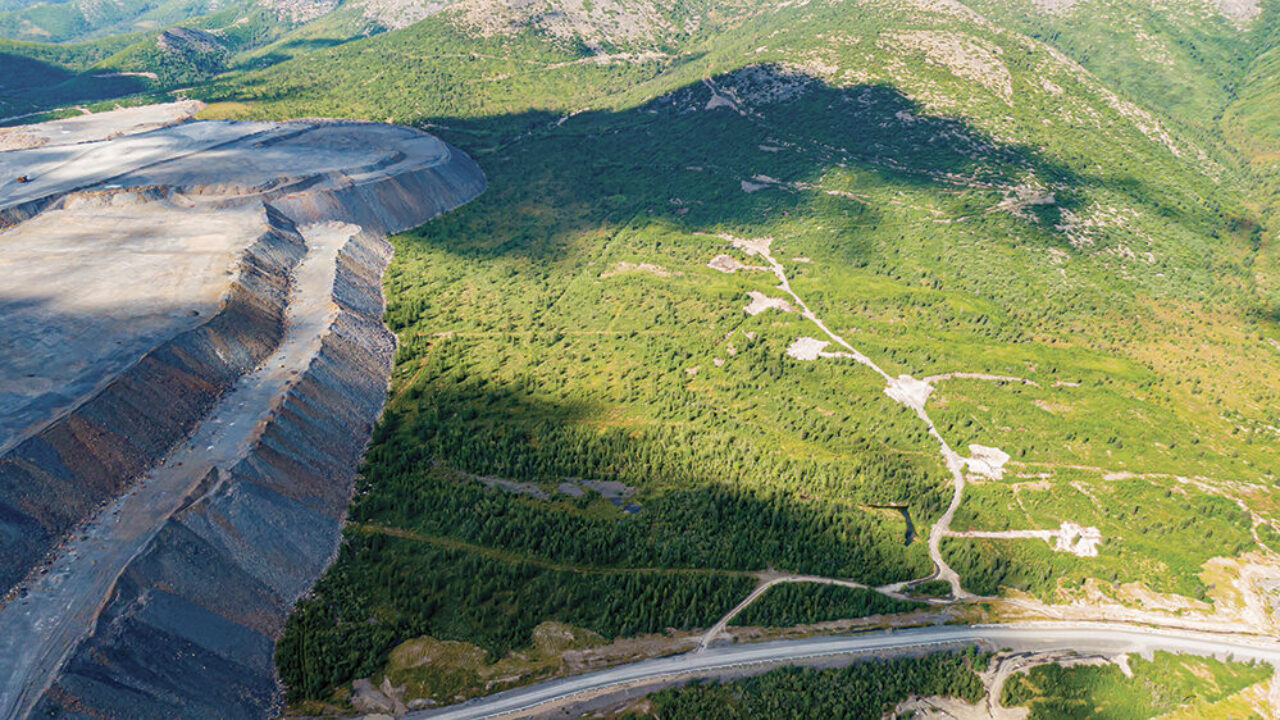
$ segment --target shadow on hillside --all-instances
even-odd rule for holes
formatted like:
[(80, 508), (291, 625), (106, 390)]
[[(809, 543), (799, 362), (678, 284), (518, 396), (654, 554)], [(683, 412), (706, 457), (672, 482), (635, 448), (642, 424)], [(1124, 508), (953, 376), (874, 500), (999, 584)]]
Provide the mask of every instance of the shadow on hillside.
[[(602, 428), (595, 423), (600, 410), (587, 398), (551, 400), (539, 385), (448, 379), (392, 402), (379, 425), (364, 470), (366, 482), (351, 513), (351, 521), (399, 527), (575, 566), (696, 568), (753, 571), (771, 567), (795, 572), (854, 578), (877, 584), (918, 577), (929, 572), (923, 552), (905, 552), (902, 519), (853, 505), (830, 505), (809, 500), (809, 493), (842, 496), (861, 504), (915, 505), (930, 518), (945, 505), (945, 481), (925, 462), (868, 444), (862, 455), (831, 460), (783, 459), (769, 447), (745, 443), (724, 449), (705, 437), (725, 429), (723, 422), (707, 416), (695, 421), (700, 431), (685, 431), (683, 422), (659, 426)], [(440, 466), (510, 481), (554, 483), (573, 477), (617, 481), (635, 488), (641, 512), (611, 516), (573, 511), (569, 496), (543, 500), (491, 487), (443, 472)], [(427, 360), (456, 362), (463, 353), (442, 351)]]
[[(842, 192), (839, 179), (816, 187), (831, 172), (873, 179), (876, 186), (926, 192), (956, 215), (996, 212), (1015, 228), (1048, 245), (1067, 245), (1062, 212), (1080, 210), (1081, 198), (1075, 190), (1093, 182), (1027, 147), (1000, 142), (958, 118), (932, 116), (891, 86), (869, 84), (835, 89), (820, 81), (769, 67), (715, 79), (719, 94), (703, 83), (689, 85), (632, 110), (583, 112), (568, 119), (542, 111), (482, 119), (428, 118), (418, 123), (471, 153), (490, 176), (490, 190), (471, 206), (419, 229), (418, 237), (464, 255), (520, 254), (542, 258), (569, 235), (606, 225), (658, 222), (694, 232), (738, 227), (743, 232), (767, 233), (771, 223), (798, 213), (814, 215), (816, 204), (838, 198), (858, 224), (876, 225), (880, 209), (861, 196)], [(1015, 188), (1028, 182), (1055, 189), (1053, 202), (1023, 204), (1014, 215), (993, 208)]]
[(351, 41), (365, 37), (361, 34), (347, 37), (328, 37), (296, 38), (285, 42), (276, 47), (273, 51), (251, 59), (238, 67), (242, 69), (260, 70), (292, 59), (306, 53), (336, 47)]
[[(99, 76), (108, 72), (100, 70), (76, 73), (50, 63), (11, 53), (0, 53), (0, 67), (5, 70), (0, 82), (0, 117), (22, 114), (8, 112), (9, 107), (20, 109), (22, 113), (49, 110), (58, 106), (127, 96), (148, 91), (151, 85), (143, 78), (135, 76)], [(24, 121), (20, 117), (11, 124), (20, 124)]]

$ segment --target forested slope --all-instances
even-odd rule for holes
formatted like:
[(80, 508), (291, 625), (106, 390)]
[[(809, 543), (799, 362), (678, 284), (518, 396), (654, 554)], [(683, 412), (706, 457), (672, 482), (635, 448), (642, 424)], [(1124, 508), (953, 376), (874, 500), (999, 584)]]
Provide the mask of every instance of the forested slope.
[[(223, 79), (205, 92), (216, 115), (350, 114), (427, 125), (475, 155), (491, 178), (490, 192), (465, 210), (395, 241), (387, 320), (401, 340), (396, 374), (342, 556), (284, 638), (280, 670), (297, 698), (331, 699), (331, 689), (379, 670), (397, 644), (419, 635), (478, 644), (493, 660), (533, 643), (540, 622), (566, 622), (610, 639), (708, 625), (766, 568), (881, 584), (927, 577), (933, 569), (922, 542), (907, 543), (901, 507), (924, 529), (946, 508), (952, 489), (936, 443), (914, 413), (883, 393), (884, 380), (853, 361), (797, 359), (794, 340), (823, 334), (796, 301), (891, 375), (931, 379), (928, 409), (942, 438), (963, 455), (991, 446), (1011, 456), (1000, 472), (973, 472), (951, 527), (954, 532), (1055, 531), (1064, 521), (1098, 529), (1098, 555), (1081, 557), (1031, 536), (946, 538), (941, 551), (973, 593), (1025, 592), (1056, 603), (1090, 594), (1099, 584), (1215, 600), (1202, 568), (1212, 557), (1239, 558), (1275, 540), (1275, 493), (1269, 456), (1275, 403), (1276, 337), (1248, 170), (1194, 122), (1144, 106), (1056, 49), (953, 4), (815, 3), (764, 14), (744, 6), (594, 50), (526, 25), (478, 31), (462, 6), (409, 28)], [(763, 238), (796, 296), (782, 294), (750, 241)], [(824, 618), (801, 597), (769, 616)], [(613, 483), (608, 497), (584, 481)]]

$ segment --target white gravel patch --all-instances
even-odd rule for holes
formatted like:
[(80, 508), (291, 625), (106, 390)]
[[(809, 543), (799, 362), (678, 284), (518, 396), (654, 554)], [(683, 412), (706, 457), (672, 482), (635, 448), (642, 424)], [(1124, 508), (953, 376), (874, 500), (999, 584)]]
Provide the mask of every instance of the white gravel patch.
[(769, 309), (776, 309), (785, 312), (794, 312), (795, 308), (788, 302), (780, 298), (774, 298), (767, 296), (760, 291), (752, 290), (747, 293), (752, 300), (744, 309), (748, 315), (754, 316)]
[(773, 237), (749, 238), (741, 238), (728, 234), (717, 234), (718, 238), (731, 242), (734, 247), (743, 251), (750, 256), (759, 255), (768, 259)]
[(1093, 526), (1085, 527), (1070, 521), (1064, 521), (1061, 525), (1057, 535), (1057, 540), (1054, 550), (1060, 552), (1069, 552), (1080, 557), (1096, 557), (1098, 553), (1098, 545), (1102, 539), (1102, 535), (1099, 529)]
[(771, 272), (770, 268), (762, 266), (751, 265), (747, 265), (728, 255), (723, 254), (715, 256), (708, 264), (708, 267), (722, 272), (731, 274), (739, 270), (750, 271), (762, 271)]
[(818, 359), (824, 350), (831, 343), (810, 337), (801, 337), (794, 341), (788, 348), (786, 354), (795, 359), (805, 361), (812, 361)]
[(1003, 467), (1010, 458), (1008, 454), (997, 448), (973, 444), (968, 445), (970, 457), (965, 459), (966, 465), (971, 473), (997, 480), (1003, 478)]
[(903, 374), (894, 379), (888, 381), (884, 392), (894, 400), (915, 410), (922, 411), (933, 388), (927, 381), (915, 379), (909, 375)]

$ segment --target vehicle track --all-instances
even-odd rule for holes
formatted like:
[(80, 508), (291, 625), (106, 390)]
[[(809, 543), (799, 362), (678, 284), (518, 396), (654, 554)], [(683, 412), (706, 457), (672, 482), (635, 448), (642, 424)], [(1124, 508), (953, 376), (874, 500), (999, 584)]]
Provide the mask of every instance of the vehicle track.
[[(926, 383), (923, 394), (919, 386), (921, 382), (906, 376), (893, 378), (873, 360), (830, 329), (825, 323), (792, 288), (783, 266), (770, 252), (771, 239), (748, 240), (721, 234), (721, 239), (727, 240), (749, 255), (762, 257), (778, 280), (777, 287), (789, 295), (802, 316), (819, 328), (831, 341), (844, 348), (845, 352), (819, 353), (820, 356), (849, 358), (872, 369), (886, 380), (885, 392), (892, 398), (912, 409), (920, 420), (926, 425), (928, 432), (938, 443), (945, 464), (952, 476), (953, 488), (952, 498), (945, 512), (931, 527), (928, 540), (929, 554), (936, 572), (927, 579), (941, 579), (949, 584), (953, 598), (960, 600), (977, 597), (962, 588), (958, 574), (942, 558), (940, 550), (941, 541), (949, 532), (952, 519), (961, 502), (964, 488), (964, 459), (949, 446), (926, 411), (925, 404), (930, 389)], [(900, 592), (909, 582), (883, 587), (882, 592), (888, 594)]]
[[(845, 587), (872, 590), (876, 589), (861, 583), (849, 580), (806, 575), (769, 575), (742, 601), (727, 613), (701, 637), (696, 652), (704, 652), (721, 635), (725, 633), (728, 625), (732, 620), (772, 587), (782, 583), (810, 583), (824, 585), (835, 585)], [(899, 594), (881, 591), (888, 595), (899, 598), (904, 597)]]

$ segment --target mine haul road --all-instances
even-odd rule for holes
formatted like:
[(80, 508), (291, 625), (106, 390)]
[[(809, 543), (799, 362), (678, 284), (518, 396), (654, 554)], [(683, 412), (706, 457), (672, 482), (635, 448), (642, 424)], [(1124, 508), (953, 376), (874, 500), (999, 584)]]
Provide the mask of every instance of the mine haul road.
[(889, 654), (962, 647), (979, 641), (996, 649), (1009, 648), (1027, 653), (1069, 649), (1084, 654), (1148, 653), (1158, 651), (1264, 661), (1280, 669), (1280, 640), (1103, 623), (1044, 622), (994, 625), (938, 626), (842, 636), (829, 636), (739, 645), (724, 645), (679, 655), (642, 661), (588, 674), (549, 681), (480, 698), (449, 707), (413, 712), (403, 716), (413, 720), (475, 720), (547, 709), (552, 704), (586, 694), (680, 678), (706, 676), (733, 669), (858, 654)]

